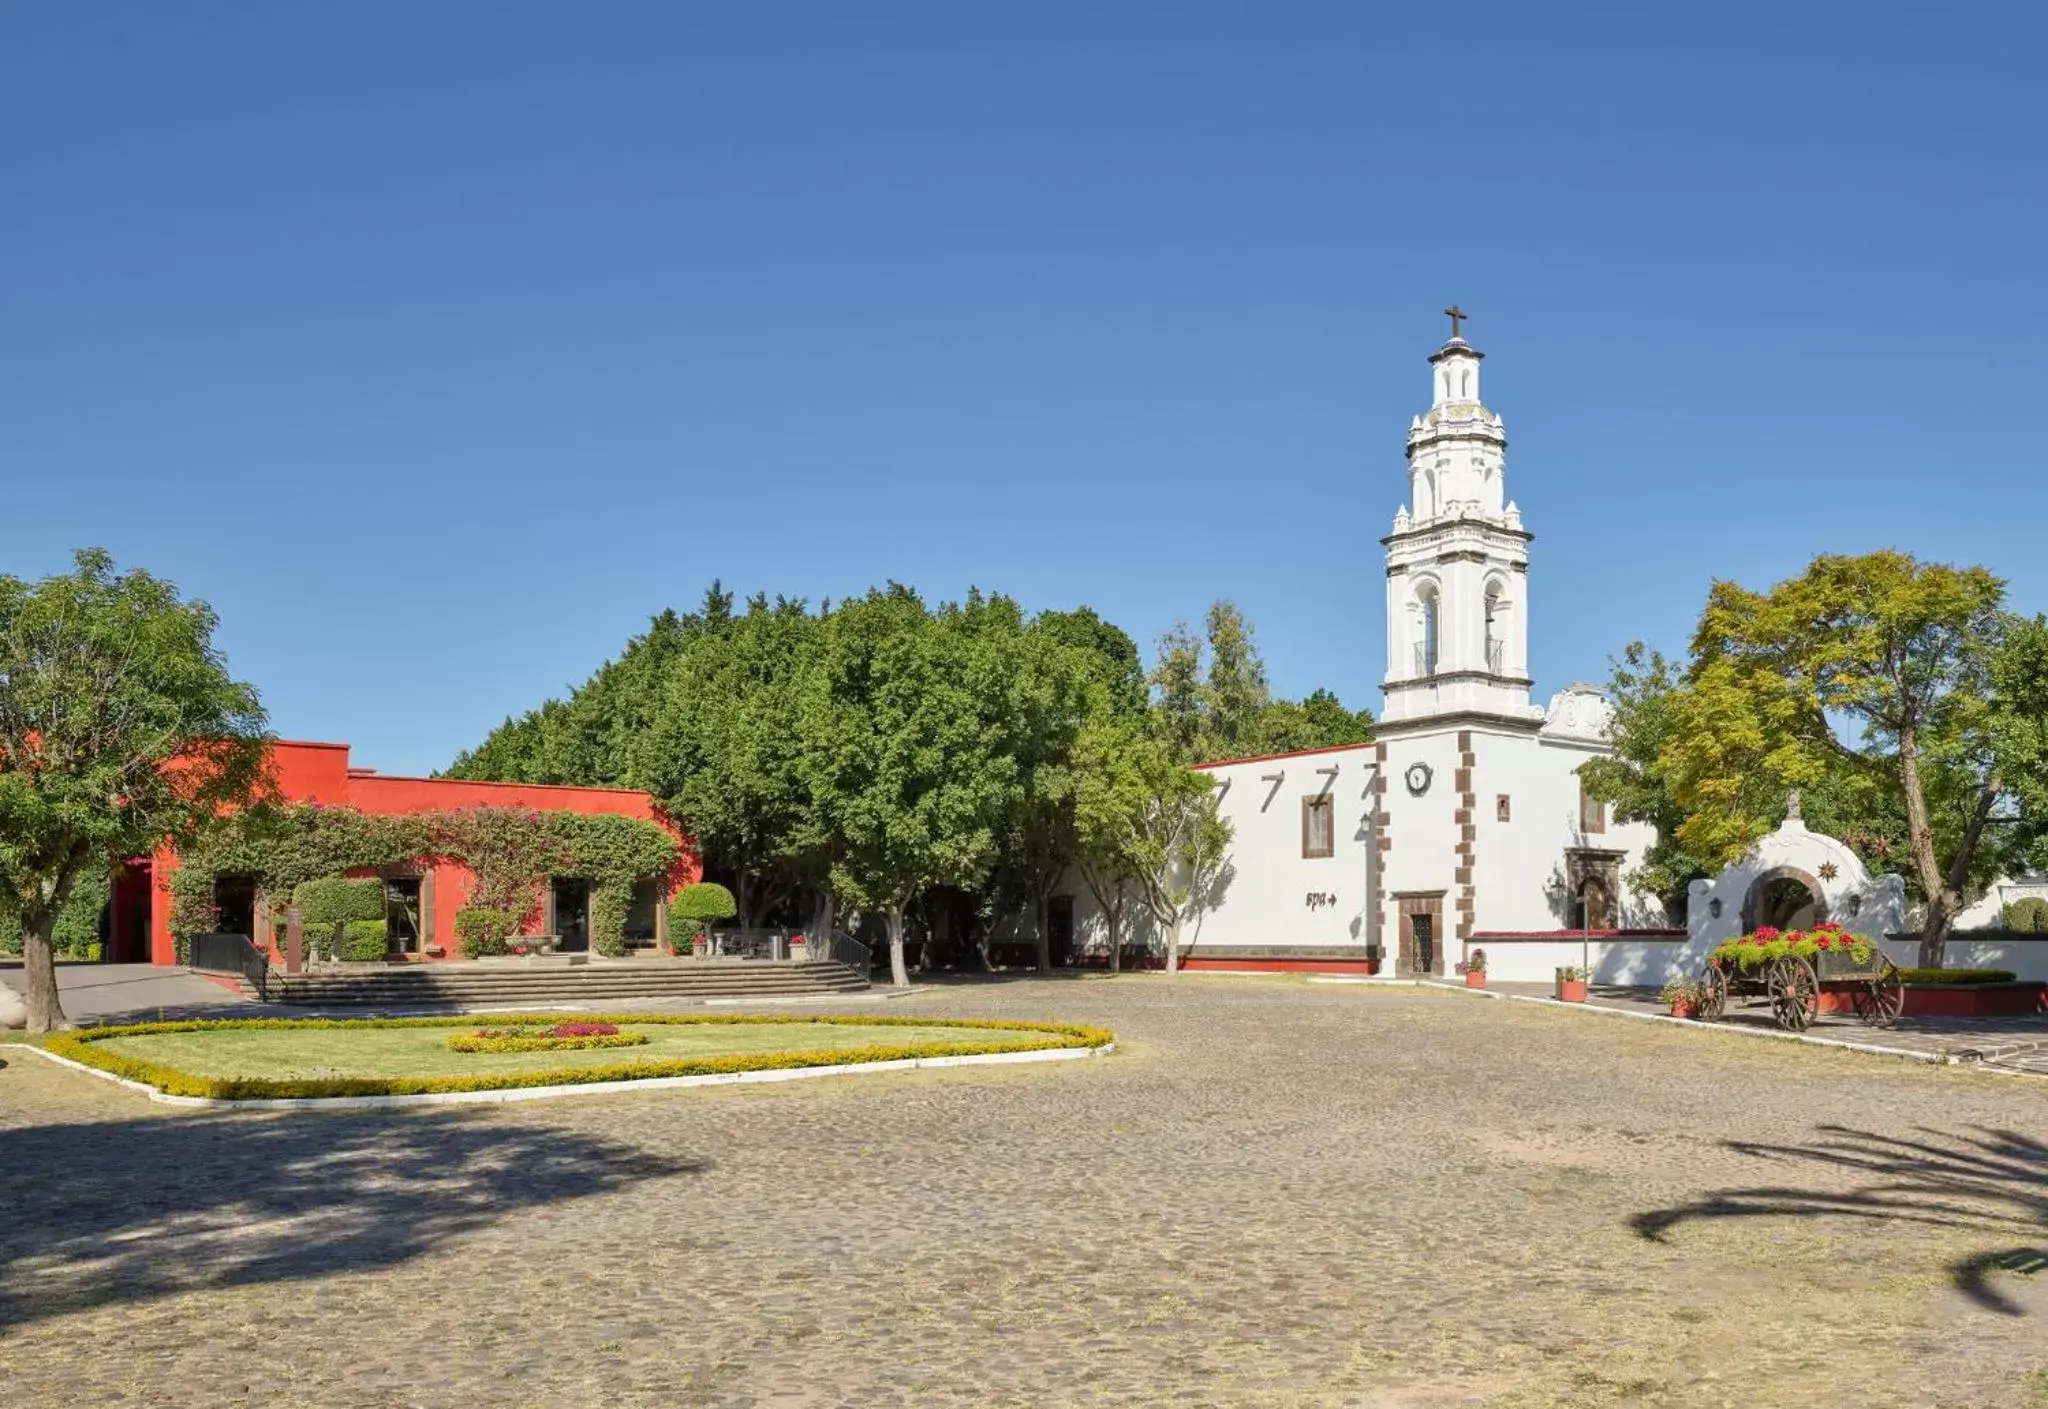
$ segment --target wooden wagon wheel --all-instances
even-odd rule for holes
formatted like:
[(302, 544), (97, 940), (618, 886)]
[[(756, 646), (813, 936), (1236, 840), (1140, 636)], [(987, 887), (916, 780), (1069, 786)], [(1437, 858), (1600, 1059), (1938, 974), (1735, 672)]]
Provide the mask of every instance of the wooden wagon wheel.
[(1855, 1011), (1865, 1024), (1880, 1028), (1893, 1026), (1902, 1014), (1904, 1001), (1904, 983), (1899, 969), (1889, 958), (1880, 953), (1875, 958), (1875, 971), (1859, 983), (1853, 995)]
[(1802, 956), (1789, 955), (1776, 961), (1769, 971), (1767, 982), (1775, 1021), (1782, 1030), (1797, 1032), (1807, 1029), (1819, 1015), (1820, 984), (1812, 965)]
[(1719, 963), (1709, 964), (1702, 976), (1696, 1015), (1699, 1021), (1718, 1021), (1725, 1015), (1729, 994), (1729, 980), (1727, 972)]

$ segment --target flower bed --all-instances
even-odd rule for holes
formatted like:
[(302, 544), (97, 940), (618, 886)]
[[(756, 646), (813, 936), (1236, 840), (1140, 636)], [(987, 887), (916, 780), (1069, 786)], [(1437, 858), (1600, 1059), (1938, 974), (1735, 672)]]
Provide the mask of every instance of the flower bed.
[[(119, 1038), (191, 1033), (316, 1032), (424, 1028), (470, 1028), (476, 1019), (457, 1016), (375, 1019), (273, 1019), (161, 1022), (58, 1033), (45, 1044), (55, 1054), (172, 1095), (225, 1100), (296, 1099), (446, 1093), (872, 1063), (1040, 1050), (1106, 1047), (1114, 1038), (1108, 1029), (1067, 1024), (871, 1015), (825, 1016), (656, 1014), (618, 1016), (617, 1024), (645, 1028), (675, 1027), (915, 1029), (914, 1040), (870, 1045), (730, 1052), (671, 1060), (653, 1060), (468, 1074), (326, 1075), (285, 1078), (193, 1072), (105, 1047)], [(501, 1018), (504, 1028), (548, 1027), (575, 1020), (535, 1013)], [(943, 1029), (941, 1041), (928, 1035)]]
[(650, 1040), (644, 1033), (624, 1033), (614, 1024), (606, 1022), (565, 1022), (551, 1026), (484, 1029), (468, 1034), (452, 1034), (446, 1041), (452, 1051), (471, 1053), (576, 1050), (646, 1045)]
[(1711, 963), (1748, 972), (1766, 967), (1781, 959), (1797, 956), (1816, 963), (1825, 955), (1841, 956), (1858, 967), (1871, 965), (1876, 955), (1876, 947), (1868, 938), (1845, 931), (1833, 922), (1823, 921), (1809, 931), (1781, 931), (1769, 926), (1761, 927), (1752, 934), (1722, 942), (1709, 956)]

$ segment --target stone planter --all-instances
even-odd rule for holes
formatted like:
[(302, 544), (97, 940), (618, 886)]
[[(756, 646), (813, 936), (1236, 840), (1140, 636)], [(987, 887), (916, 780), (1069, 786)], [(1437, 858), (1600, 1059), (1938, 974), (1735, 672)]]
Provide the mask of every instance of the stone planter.
[(1586, 980), (1570, 980), (1559, 978), (1555, 980), (1554, 996), (1558, 1001), (1570, 1003), (1586, 1003), (1588, 986)]

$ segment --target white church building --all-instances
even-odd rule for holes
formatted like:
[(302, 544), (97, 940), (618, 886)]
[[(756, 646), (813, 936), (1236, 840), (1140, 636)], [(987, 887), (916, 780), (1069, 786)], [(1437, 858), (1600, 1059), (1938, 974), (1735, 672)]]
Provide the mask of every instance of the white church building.
[[(1478, 946), (1497, 972), (1547, 973), (1591, 931), (1610, 943), (1638, 936), (1661, 950), (1683, 935), (1623, 884), (1655, 834), (1649, 825), (1618, 823), (1580, 789), (1578, 767), (1606, 750), (1609, 703), (1592, 686), (1568, 685), (1541, 708), (1530, 703), (1530, 532), (1505, 486), (1507, 440), (1503, 420), (1481, 400), (1482, 353), (1459, 335), (1459, 314), (1449, 340), (1431, 356), (1432, 401), (1407, 432), (1407, 498), (1385, 538), (1386, 662), (1383, 705), (1373, 743), (1207, 764), (1233, 837), (1221, 880), (1183, 926), (1183, 962), (1190, 968), (1316, 970), (1448, 975)], [(1104, 954), (1104, 927), (1084, 887), (1078, 889), (1075, 922), (1082, 954)]]

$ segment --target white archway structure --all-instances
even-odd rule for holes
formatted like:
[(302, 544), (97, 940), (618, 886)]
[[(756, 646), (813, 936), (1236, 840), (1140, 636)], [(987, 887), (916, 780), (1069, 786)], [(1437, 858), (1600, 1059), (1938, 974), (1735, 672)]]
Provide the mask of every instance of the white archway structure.
[(1873, 876), (1850, 848), (1837, 839), (1809, 830), (1799, 815), (1796, 799), (1785, 822), (1714, 879), (1692, 881), (1688, 891), (1688, 949), (1701, 954), (1727, 939), (1741, 936), (1751, 924), (1756, 899), (1769, 882), (1785, 877), (1803, 882), (1817, 899), (1817, 918), (1832, 920), (1849, 930), (1879, 941), (1905, 929), (1904, 879), (1896, 875)]

